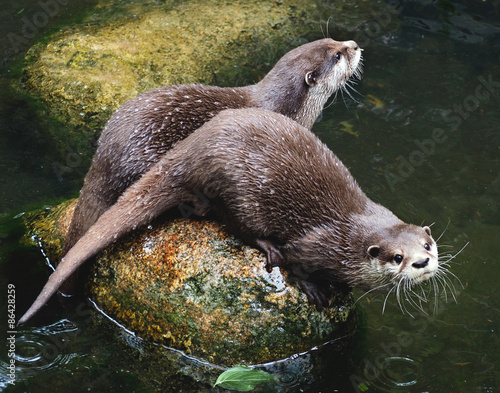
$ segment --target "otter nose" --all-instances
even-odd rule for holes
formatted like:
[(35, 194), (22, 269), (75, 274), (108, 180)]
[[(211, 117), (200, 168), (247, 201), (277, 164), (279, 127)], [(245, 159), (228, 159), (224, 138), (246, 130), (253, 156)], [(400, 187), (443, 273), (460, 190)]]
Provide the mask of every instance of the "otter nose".
[(429, 258), (427, 258), (413, 263), (412, 265), (413, 267), (418, 269), (423, 268), (427, 266), (429, 262)]
[(355, 41), (351, 40), (349, 41), (345, 41), (344, 44), (348, 47), (352, 49), (357, 50), (359, 49), (359, 47)]

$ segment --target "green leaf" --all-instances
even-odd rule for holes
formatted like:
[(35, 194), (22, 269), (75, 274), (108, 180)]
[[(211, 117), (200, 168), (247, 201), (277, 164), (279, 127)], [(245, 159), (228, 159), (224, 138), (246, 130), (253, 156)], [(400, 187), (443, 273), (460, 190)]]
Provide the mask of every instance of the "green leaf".
[(217, 379), (213, 387), (219, 386), (228, 390), (245, 391), (252, 391), (259, 384), (274, 380), (274, 376), (264, 371), (242, 366), (237, 366), (223, 372)]

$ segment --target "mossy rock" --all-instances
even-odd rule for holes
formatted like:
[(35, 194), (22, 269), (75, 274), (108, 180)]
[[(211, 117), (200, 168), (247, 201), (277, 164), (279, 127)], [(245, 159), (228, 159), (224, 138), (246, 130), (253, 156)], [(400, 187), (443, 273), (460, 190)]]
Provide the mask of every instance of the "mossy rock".
[(66, 142), (74, 144), (93, 141), (112, 112), (128, 99), (150, 89), (170, 84), (199, 83), (232, 86), (256, 83), (285, 52), (305, 42), (304, 35), (314, 32), (317, 39), (330, 19), (328, 31), (323, 33), (340, 40), (356, 38), (358, 26), (372, 18), (373, 7), (366, 2), (347, 4), (343, 1), (326, 2), (310, 0), (262, 0), (250, 2), (246, 0), (200, 0), (159, 2), (127, 0), (110, 6), (104, 2), (80, 25), (68, 27), (42, 42), (35, 44), (28, 52), (21, 86), (25, 91), (42, 99), (48, 105), (48, 113), (57, 117), (70, 129)]
[[(121, 239), (98, 256), (88, 283), (89, 295), (103, 311), (140, 337), (178, 349), (198, 358), (223, 366), (238, 364), (258, 364), (282, 359), (342, 336), (356, 328), (352, 297), (337, 293), (331, 298), (332, 307), (319, 312), (307, 302), (306, 296), (294, 286), (288, 283), (285, 273), (276, 268), (269, 274), (265, 269), (265, 256), (226, 233), (218, 222), (175, 219), (167, 222), (158, 222)], [(58, 260), (61, 245), (75, 205), (74, 200), (27, 216), (28, 238), (42, 241), (50, 260)]]
[(110, 113), (126, 100), (142, 92), (164, 85), (190, 83), (221, 84), (248, 84), (252, 70), (256, 65), (275, 60), (276, 53), (284, 51), (299, 36), (314, 28), (314, 24), (320, 17), (317, 5), (309, 0), (260, 1), (250, 2), (245, 0), (215, 1), (194, 0), (190, 1), (158, 3), (129, 1), (124, 4), (118, 16), (104, 7), (97, 10), (96, 20), (87, 25), (70, 28), (53, 37), (48, 43), (40, 43), (32, 47), (26, 57), (28, 64), (24, 72), (23, 85), (26, 90), (39, 96), (49, 103), (53, 114), (60, 116), (71, 126), (96, 132), (109, 117)]

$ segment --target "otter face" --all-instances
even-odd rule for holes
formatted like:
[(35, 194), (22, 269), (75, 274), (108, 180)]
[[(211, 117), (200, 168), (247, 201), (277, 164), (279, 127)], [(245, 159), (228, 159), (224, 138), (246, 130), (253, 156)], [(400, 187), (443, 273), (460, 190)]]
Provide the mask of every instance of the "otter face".
[(307, 72), (305, 76), (305, 82), (311, 88), (317, 87), (331, 94), (343, 87), (353, 74), (359, 79), (361, 78), (361, 69), (360, 65), (361, 59), (361, 50), (355, 41), (350, 41), (338, 42), (330, 39), (331, 43), (325, 48), (326, 53), (322, 53), (322, 61), (313, 62), (319, 66)]
[(411, 286), (422, 282), (434, 276), (438, 270), (438, 256), (437, 245), (431, 235), (431, 231), (429, 227), (420, 227), (404, 224), (404, 227), (399, 227), (384, 237), (382, 241), (378, 244), (368, 247), (367, 253), (371, 259), (372, 265), (375, 264), (378, 271), (389, 277), (391, 282), (395, 284), (399, 284), (404, 282), (404, 286)]

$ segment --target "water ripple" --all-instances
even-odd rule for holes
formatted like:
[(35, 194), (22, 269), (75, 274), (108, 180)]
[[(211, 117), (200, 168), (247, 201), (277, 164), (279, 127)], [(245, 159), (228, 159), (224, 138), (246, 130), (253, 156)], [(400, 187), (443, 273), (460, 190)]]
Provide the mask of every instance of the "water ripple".
[(380, 372), (377, 378), (369, 383), (379, 391), (390, 392), (407, 391), (407, 389), (416, 385), (420, 385), (424, 382), (421, 380), (422, 372), (422, 365), (418, 362), (408, 357), (398, 356), (384, 358), (380, 365)]
[[(78, 327), (67, 319), (63, 319), (55, 323), (47, 326), (18, 331), (16, 335), (15, 346), (15, 355), (13, 358), (15, 361), (16, 377), (22, 379), (41, 372), (56, 368), (66, 364), (78, 354), (68, 352), (67, 343), (78, 334)], [(0, 362), (0, 375), (6, 375), (9, 371), (7, 367), (8, 364), (3, 358)]]

